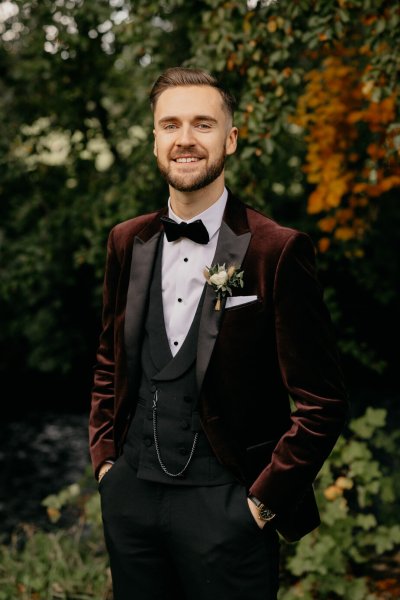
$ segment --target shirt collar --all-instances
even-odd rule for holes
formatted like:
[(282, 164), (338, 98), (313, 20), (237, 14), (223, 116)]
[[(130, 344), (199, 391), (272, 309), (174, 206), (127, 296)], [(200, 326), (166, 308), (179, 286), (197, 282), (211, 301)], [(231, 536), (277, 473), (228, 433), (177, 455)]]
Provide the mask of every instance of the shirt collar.
[[(205, 226), (208, 232), (210, 240), (220, 228), (228, 196), (228, 192), (225, 186), (223, 192), (219, 199), (203, 212), (184, 222), (190, 223), (199, 219), (201, 219)], [(176, 215), (172, 209), (170, 198), (168, 200), (168, 216), (179, 223), (184, 220)]]

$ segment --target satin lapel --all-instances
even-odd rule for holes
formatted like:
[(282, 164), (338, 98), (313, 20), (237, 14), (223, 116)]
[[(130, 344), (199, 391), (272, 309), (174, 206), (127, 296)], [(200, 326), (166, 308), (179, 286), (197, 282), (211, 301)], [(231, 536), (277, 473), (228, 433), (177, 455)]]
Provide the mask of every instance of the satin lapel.
[(125, 345), (129, 378), (130, 383), (137, 373), (140, 366), (141, 346), (146, 313), (148, 295), (157, 249), (161, 234), (159, 217), (166, 212), (164, 208), (147, 227), (135, 237), (133, 245), (129, 284), (128, 288), (124, 330)]
[[(198, 389), (200, 393), (204, 378), (219, 331), (226, 301), (227, 300), (223, 300), (220, 312), (215, 310), (216, 295), (213, 289), (210, 285), (206, 284), (206, 292), (202, 312), (199, 330), (197, 353), (196, 373)], [(248, 247), (252, 235), (246, 226), (247, 232), (237, 235), (224, 220), (221, 225), (216, 251), (213, 261), (213, 265), (217, 263), (229, 265), (234, 264), (239, 267), (242, 263)], [(242, 214), (243, 220), (245, 219), (245, 209), (244, 205), (240, 205)], [(236, 201), (234, 207), (237, 208)]]

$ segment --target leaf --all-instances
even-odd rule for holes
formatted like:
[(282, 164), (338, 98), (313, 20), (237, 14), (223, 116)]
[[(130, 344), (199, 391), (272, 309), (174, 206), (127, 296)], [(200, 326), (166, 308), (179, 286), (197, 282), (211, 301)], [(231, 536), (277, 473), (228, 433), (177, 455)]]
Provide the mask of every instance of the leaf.
[(362, 439), (370, 439), (375, 431), (385, 426), (386, 422), (387, 412), (385, 409), (377, 409), (370, 407), (368, 407), (363, 417), (353, 420), (350, 425), (351, 430), (359, 437)]

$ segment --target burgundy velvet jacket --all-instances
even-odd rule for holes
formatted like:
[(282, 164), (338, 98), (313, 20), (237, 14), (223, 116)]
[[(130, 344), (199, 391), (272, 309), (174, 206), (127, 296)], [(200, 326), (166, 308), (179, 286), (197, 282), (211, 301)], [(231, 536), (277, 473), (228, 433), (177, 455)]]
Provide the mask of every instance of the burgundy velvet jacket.
[[(196, 368), (202, 426), (217, 457), (251, 492), (277, 514), (276, 528), (289, 542), (299, 539), (320, 523), (312, 487), (313, 481), (332, 449), (343, 427), (347, 412), (347, 398), (330, 319), (315, 272), (315, 252), (310, 238), (305, 234), (280, 225), (234, 198), (230, 192), (213, 263), (239, 264), (244, 272), (244, 289), (234, 288), (234, 295), (257, 295), (257, 300), (247, 304), (215, 310), (216, 294), (208, 283), (201, 317)], [(159, 218), (168, 211), (165, 209), (124, 222), (114, 227), (109, 236), (104, 286), (103, 325), (97, 356), (90, 419), (90, 450), (95, 474), (105, 459), (115, 459), (122, 452), (124, 437), (134, 412), (140, 376), (140, 357), (149, 286), (158, 241), (163, 231)], [(290, 397), (297, 408), (291, 410)]]

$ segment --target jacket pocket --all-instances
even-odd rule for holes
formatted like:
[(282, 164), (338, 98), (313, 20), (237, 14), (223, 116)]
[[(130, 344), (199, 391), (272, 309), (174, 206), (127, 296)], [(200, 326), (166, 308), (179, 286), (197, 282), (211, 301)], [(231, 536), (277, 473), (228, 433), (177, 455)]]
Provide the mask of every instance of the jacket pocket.
[(263, 469), (270, 463), (273, 451), (279, 439), (271, 439), (255, 445), (248, 446), (246, 449), (246, 473), (249, 483), (253, 483), (257, 478)]

